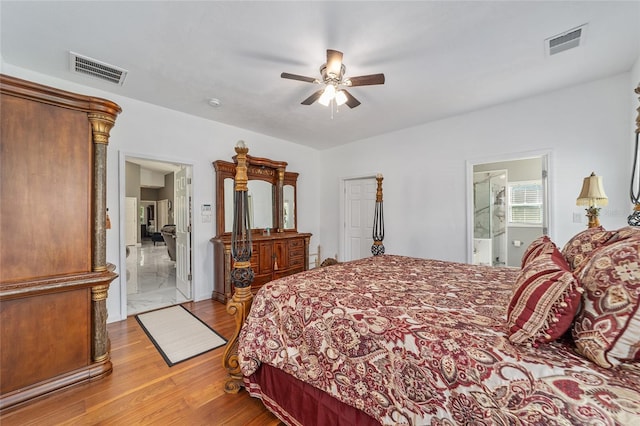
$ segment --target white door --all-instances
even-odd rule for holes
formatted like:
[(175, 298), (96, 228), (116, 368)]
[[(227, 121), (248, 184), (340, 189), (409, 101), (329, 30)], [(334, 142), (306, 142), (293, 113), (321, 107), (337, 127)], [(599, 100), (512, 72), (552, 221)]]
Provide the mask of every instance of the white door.
[(375, 209), (375, 203), (377, 183), (375, 178), (352, 179), (345, 181), (345, 213), (344, 211), (345, 237), (345, 261), (358, 259), (371, 256), (371, 247), (373, 243), (373, 239), (372, 234)]
[(168, 214), (168, 200), (164, 199), (157, 202), (157, 209), (156, 232), (161, 232), (163, 227), (169, 223)]
[(137, 206), (137, 197), (126, 197), (125, 202), (125, 238), (126, 246), (136, 245), (137, 243), (138, 217)]
[(192, 278), (191, 265), (191, 167), (183, 167), (175, 175), (174, 214), (176, 229), (176, 285), (178, 289), (187, 299), (191, 299), (191, 282)]

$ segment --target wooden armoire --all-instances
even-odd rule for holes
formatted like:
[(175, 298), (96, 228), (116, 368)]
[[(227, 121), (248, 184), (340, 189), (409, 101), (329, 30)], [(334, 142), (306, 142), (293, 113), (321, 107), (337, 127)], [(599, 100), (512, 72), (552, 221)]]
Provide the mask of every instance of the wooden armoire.
[(118, 276), (106, 261), (106, 158), (109, 133), (121, 108), (111, 101), (67, 92), (0, 74), (0, 370), (0, 409), (5, 410), (74, 384), (104, 377), (112, 371), (106, 327), (106, 299), (110, 282)]

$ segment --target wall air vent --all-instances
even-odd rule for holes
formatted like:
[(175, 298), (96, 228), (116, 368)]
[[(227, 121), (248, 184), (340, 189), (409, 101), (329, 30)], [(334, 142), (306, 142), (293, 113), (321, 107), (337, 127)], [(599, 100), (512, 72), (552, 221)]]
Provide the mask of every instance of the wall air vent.
[(545, 48), (546, 54), (550, 56), (573, 48), (578, 47), (584, 44), (587, 24), (583, 25), (560, 34), (556, 35), (545, 40)]
[(125, 79), (128, 71), (118, 67), (78, 54), (74, 52), (70, 52), (70, 68), (72, 72), (87, 75), (119, 85), (123, 85)]

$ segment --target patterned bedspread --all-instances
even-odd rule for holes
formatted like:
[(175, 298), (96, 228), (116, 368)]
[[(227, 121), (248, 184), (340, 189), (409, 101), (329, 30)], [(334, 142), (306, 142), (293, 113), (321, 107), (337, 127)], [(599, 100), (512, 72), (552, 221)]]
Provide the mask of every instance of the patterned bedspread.
[(570, 341), (552, 343), (536, 348), (511, 345), (506, 336), (506, 308), (518, 270), (479, 266), (390, 255), (384, 255), (312, 270), (277, 280), (265, 285), (256, 296), (239, 341), (239, 357), (243, 374), (250, 375), (263, 363), (268, 363), (364, 411), (384, 424), (435, 425), (469, 424), (506, 425), (520, 424), (553, 425), (640, 425), (640, 365), (629, 363), (607, 371), (574, 353)]

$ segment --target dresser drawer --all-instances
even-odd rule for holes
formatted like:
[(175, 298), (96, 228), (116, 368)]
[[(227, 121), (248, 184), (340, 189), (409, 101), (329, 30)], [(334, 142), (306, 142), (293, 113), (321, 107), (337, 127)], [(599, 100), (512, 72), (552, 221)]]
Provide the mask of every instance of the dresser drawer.
[(304, 264), (304, 258), (302, 257), (291, 257), (289, 260), (289, 266), (291, 267), (295, 267), (300, 266)]
[(297, 248), (295, 249), (290, 249), (289, 254), (290, 259), (296, 258), (298, 257), (303, 258), (304, 256), (304, 248)]
[(290, 241), (289, 242), (289, 250), (301, 248), (299, 249), (304, 249), (304, 241), (301, 239), (295, 239)]

